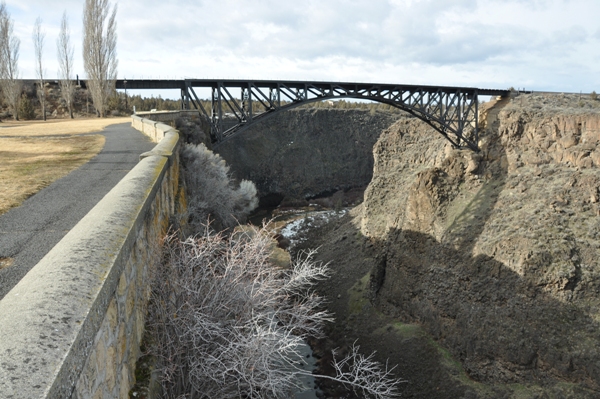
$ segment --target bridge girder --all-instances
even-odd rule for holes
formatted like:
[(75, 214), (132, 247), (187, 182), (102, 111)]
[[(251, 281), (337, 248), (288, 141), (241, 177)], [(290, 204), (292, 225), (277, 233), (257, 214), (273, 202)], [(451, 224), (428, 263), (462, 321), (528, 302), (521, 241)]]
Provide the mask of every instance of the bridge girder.
[[(353, 83), (285, 81), (201, 80), (187, 79), (183, 81), (126, 81), (126, 88), (149, 88), (155, 82), (162, 88), (181, 88), (182, 107), (188, 109), (195, 108), (210, 122), (212, 141), (218, 144), (235, 136), (255, 123), (263, 120), (281, 111), (288, 110), (310, 102), (346, 98), (369, 100), (384, 103), (406, 111), (427, 123), (458, 148), (467, 148), (478, 152), (478, 95), (506, 95), (509, 91), (456, 87)], [(199, 87), (211, 89), (211, 110), (206, 110), (194, 89)], [(262, 111), (257, 114), (254, 110), (253, 104), (259, 104)], [(117, 89), (122, 81), (117, 81)]]

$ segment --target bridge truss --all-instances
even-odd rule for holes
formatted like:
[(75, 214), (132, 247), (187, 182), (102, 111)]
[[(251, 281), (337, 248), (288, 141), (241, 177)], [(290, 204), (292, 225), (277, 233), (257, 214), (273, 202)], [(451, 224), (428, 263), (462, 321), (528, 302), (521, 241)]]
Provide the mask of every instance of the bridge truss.
[[(197, 109), (210, 123), (212, 141), (218, 144), (240, 133), (250, 126), (275, 114), (310, 102), (348, 98), (376, 101), (401, 109), (421, 119), (432, 127), (458, 148), (467, 148), (478, 152), (478, 95), (492, 96), (507, 95), (509, 91), (457, 87), (356, 83), (248, 80), (205, 80), (187, 79), (170, 81), (142, 80), (117, 80), (117, 88), (144, 89), (155, 88), (177, 88), (181, 90), (182, 109)], [(198, 96), (194, 88), (209, 88), (211, 93), (210, 108)]]

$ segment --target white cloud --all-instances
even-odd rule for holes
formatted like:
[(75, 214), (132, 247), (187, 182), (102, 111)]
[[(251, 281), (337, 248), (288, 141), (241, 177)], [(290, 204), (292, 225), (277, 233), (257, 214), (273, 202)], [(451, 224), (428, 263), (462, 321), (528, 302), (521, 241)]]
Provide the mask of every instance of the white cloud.
[[(538, 89), (579, 90), (599, 90), (600, 84), (600, 32), (595, 21), (600, 12), (600, 3), (583, 0), (397, 0), (382, 1), (362, 0), (298, 0), (291, 2), (271, 0), (238, 1), (158, 0), (137, 1), (121, 0), (118, 5), (118, 37), (119, 77), (170, 77), (343, 80), (478, 86), (487, 87), (531, 86)], [(21, 39), (21, 68), (25, 77), (34, 76), (31, 32), (36, 16), (42, 15), (47, 33), (48, 74), (55, 73), (55, 40), (62, 11), (67, 8), (70, 17), (78, 73), (83, 76), (81, 57), (81, 30), (82, 0), (65, 0), (57, 7), (44, 0), (6, 0), (15, 21), (15, 30)]]

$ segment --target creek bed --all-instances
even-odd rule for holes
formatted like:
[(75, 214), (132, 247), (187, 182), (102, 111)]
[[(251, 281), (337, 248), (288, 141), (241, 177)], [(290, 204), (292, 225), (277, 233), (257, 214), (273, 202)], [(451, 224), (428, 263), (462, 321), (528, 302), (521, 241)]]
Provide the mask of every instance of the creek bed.
[[(270, 221), (275, 233), (286, 243), (285, 248), (288, 252), (293, 252), (295, 246), (306, 239), (305, 233), (309, 230), (324, 225), (334, 219), (343, 217), (351, 208), (345, 208), (338, 210), (329, 209), (314, 205), (308, 207), (267, 210), (261, 210), (249, 218), (250, 223), (261, 226), (266, 220)], [(314, 377), (310, 376), (301, 377), (302, 384), (304, 389), (295, 391), (295, 399), (314, 399), (323, 398), (322, 393), (316, 386)], [(313, 355), (313, 351), (309, 344), (305, 343), (300, 349), (302, 356), (302, 361), (299, 365), (303, 370), (313, 372), (317, 368), (316, 364), (317, 360)]]

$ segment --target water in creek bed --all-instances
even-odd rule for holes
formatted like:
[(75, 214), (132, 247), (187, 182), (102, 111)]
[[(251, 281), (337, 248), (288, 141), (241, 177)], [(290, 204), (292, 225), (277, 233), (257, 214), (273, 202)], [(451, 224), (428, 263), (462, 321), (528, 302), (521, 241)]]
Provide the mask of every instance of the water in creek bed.
[(309, 207), (266, 210), (261, 210), (248, 218), (249, 223), (260, 226), (266, 221), (270, 221), (272, 230), (279, 234), (284, 238), (289, 241), (289, 246), (285, 249), (291, 252), (295, 245), (305, 240), (304, 234), (309, 230), (323, 225), (346, 214), (350, 208), (343, 208), (339, 210), (332, 210), (319, 207), (309, 206)]
[[(260, 226), (266, 220), (270, 220), (273, 228), (279, 234), (289, 243), (288, 251), (293, 251), (294, 246), (305, 240), (304, 233), (308, 230), (323, 225), (336, 218), (340, 218), (348, 212), (349, 208), (345, 208), (341, 210), (329, 210), (318, 207), (305, 207), (301, 208), (292, 208), (284, 210), (277, 209), (268, 211), (263, 210), (258, 212), (249, 218), (250, 223)], [(317, 390), (314, 377), (310, 376), (305, 376), (301, 378), (303, 389), (296, 390), (294, 398), (298, 399), (318, 399)], [(302, 359), (299, 364), (302, 369), (309, 372), (313, 372), (316, 367), (316, 359), (310, 346), (306, 342), (299, 350), (302, 355)]]
[[(300, 378), (304, 389), (299, 389), (294, 392), (296, 399), (318, 399), (316, 392), (315, 381), (314, 377), (310, 376), (304, 376)], [(302, 360), (299, 365), (299, 367), (308, 372), (313, 372), (316, 367), (316, 358), (314, 358), (312, 350), (309, 345), (305, 343), (299, 350), (303, 356)]]

